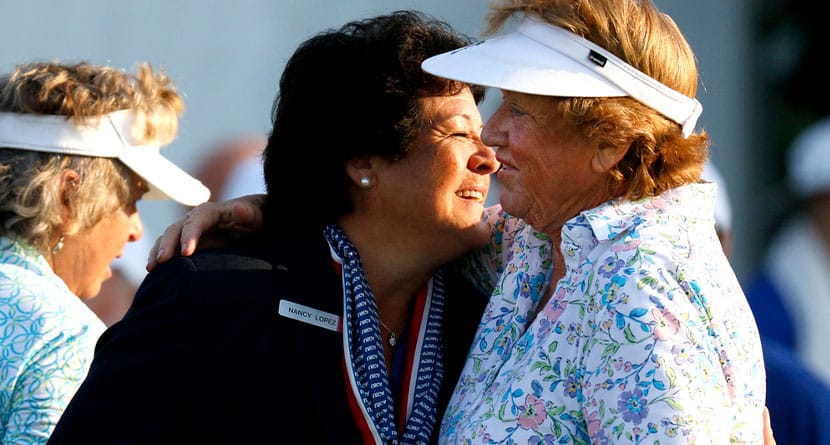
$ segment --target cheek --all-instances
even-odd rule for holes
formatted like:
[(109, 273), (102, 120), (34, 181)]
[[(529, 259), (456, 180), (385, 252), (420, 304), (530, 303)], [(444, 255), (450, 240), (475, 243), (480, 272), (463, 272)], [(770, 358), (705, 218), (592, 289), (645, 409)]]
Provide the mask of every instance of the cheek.
[(555, 167), (544, 155), (544, 154), (533, 141), (524, 141), (524, 144), (513, 149), (512, 158), (522, 175), (523, 180), (529, 180), (537, 176), (543, 172), (548, 172)]
[(99, 255), (102, 257), (101, 260), (107, 262), (112, 261), (117, 254), (121, 253), (129, 237), (132, 225), (131, 220), (125, 215), (119, 213), (112, 220), (108, 221), (99, 234)]
[(90, 249), (90, 265), (95, 267), (100, 270), (95, 272), (97, 274), (112, 262), (115, 258), (119, 251), (116, 249), (117, 242), (113, 237), (103, 238), (99, 237), (98, 243)]
[(423, 178), (424, 182), (434, 187), (445, 187), (457, 181), (466, 169), (466, 162), (461, 160), (461, 156), (456, 156), (449, 149), (446, 152), (437, 154), (414, 167), (410, 174)]

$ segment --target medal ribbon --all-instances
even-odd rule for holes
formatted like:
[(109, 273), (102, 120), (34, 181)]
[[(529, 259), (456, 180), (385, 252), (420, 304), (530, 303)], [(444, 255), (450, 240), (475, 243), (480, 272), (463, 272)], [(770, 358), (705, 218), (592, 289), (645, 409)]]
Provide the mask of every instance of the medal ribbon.
[(347, 356), (346, 368), (356, 392), (356, 402), (370, 423), (369, 427), (376, 441), (383, 444), (428, 444), (435, 428), (438, 394), (443, 377), (443, 363), (441, 337), (444, 297), (443, 281), (440, 271), (434, 276), (431, 295), (427, 300), (426, 316), (418, 330), (420, 346), (415, 350), (418, 355), (415, 372), (414, 389), (411, 400), (407, 404), (407, 420), (402, 434), (399, 439), (394, 420), (394, 405), (384, 359), (381, 333), (376, 302), (367, 282), (358, 252), (338, 226), (330, 225), (325, 229), (324, 234), (330, 246), (342, 261), (344, 304), (344, 351)]

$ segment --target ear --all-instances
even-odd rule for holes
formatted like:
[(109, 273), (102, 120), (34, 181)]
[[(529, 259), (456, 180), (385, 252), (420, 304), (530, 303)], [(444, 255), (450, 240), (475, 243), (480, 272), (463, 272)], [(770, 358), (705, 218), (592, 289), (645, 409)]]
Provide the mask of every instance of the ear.
[[(346, 162), (346, 171), (351, 180), (357, 187), (364, 188), (369, 188), (376, 183), (376, 176), (371, 158), (367, 157), (355, 157)], [(369, 181), (368, 185), (364, 182), (367, 180)]]
[(624, 157), (628, 150), (628, 147), (624, 146), (618, 147), (615, 146), (611, 147), (601, 147), (597, 148), (591, 160), (592, 169), (597, 173), (603, 173), (607, 172), (612, 168)]
[(61, 173), (59, 188), (60, 203), (62, 220), (64, 225), (68, 225), (69, 224), (73, 214), (73, 206), (76, 206), (75, 198), (80, 176), (75, 170), (67, 169)]

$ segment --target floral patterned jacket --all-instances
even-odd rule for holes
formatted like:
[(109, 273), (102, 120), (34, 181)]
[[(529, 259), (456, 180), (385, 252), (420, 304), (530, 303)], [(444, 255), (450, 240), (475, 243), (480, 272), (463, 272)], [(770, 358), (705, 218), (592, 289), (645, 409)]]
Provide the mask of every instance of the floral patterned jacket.
[(466, 273), (485, 290), (494, 289), (441, 427), (441, 439), (443, 443), (597, 444), (762, 443), (762, 410), (765, 398), (765, 376), (759, 335), (746, 299), (717, 239), (714, 228), (715, 185), (707, 183), (682, 186), (653, 198), (636, 201), (615, 200), (581, 213), (562, 228), (562, 249), (567, 274), (556, 284), (550, 302), (536, 314), (536, 306), (549, 284), (553, 262), (551, 239), (497, 208), (488, 211), (487, 219), (495, 226), (490, 246), (466, 259)]

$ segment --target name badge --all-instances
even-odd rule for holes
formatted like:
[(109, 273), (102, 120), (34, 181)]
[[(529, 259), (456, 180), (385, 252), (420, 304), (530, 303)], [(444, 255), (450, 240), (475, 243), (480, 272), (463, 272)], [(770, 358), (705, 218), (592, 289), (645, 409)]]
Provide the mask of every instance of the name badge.
[(279, 315), (330, 330), (337, 332), (341, 331), (340, 317), (336, 315), (325, 312), (303, 305), (285, 300), (280, 300), (278, 311)]

